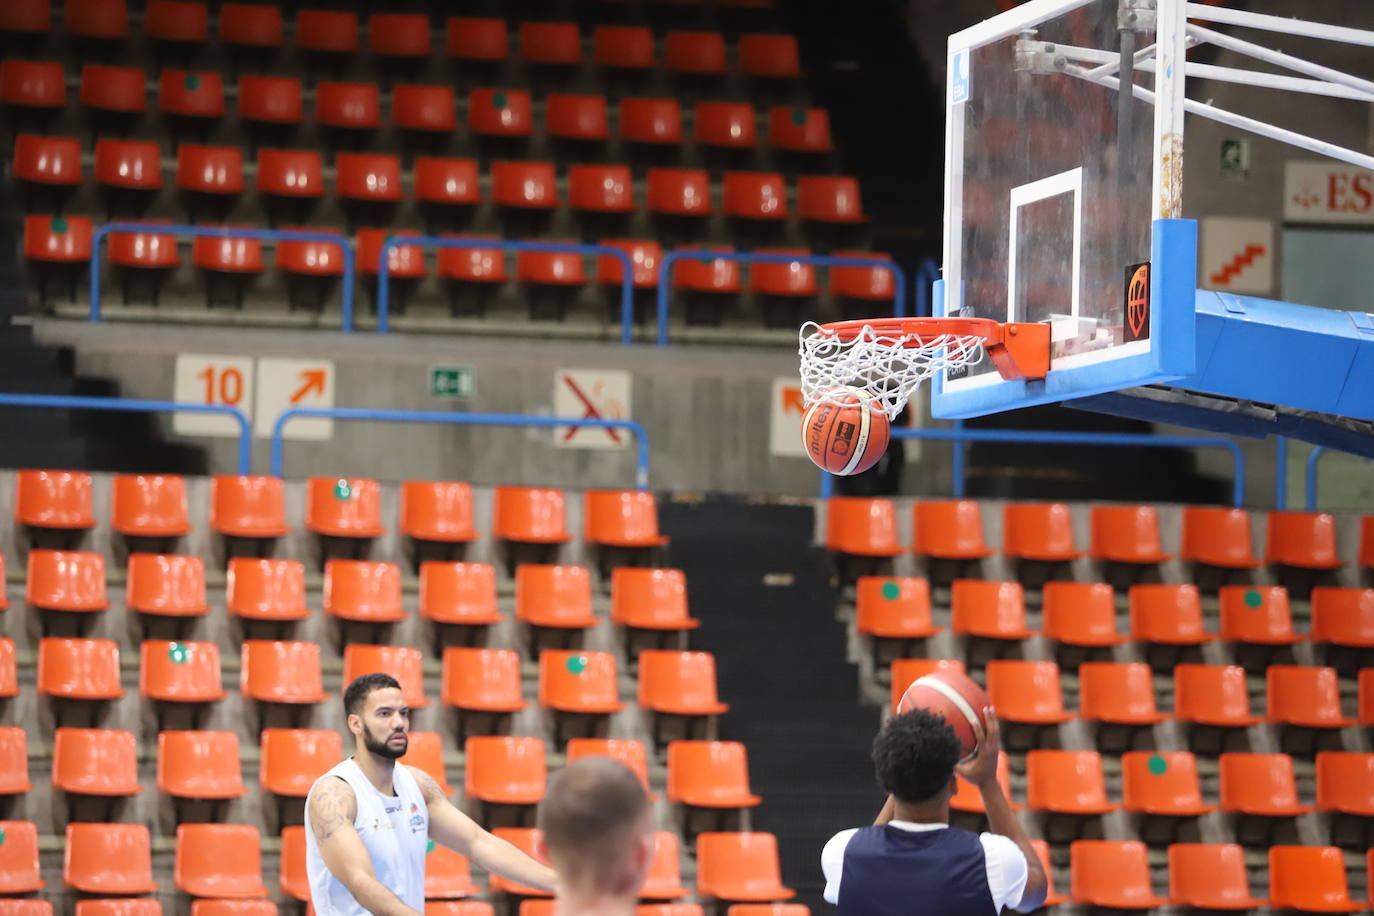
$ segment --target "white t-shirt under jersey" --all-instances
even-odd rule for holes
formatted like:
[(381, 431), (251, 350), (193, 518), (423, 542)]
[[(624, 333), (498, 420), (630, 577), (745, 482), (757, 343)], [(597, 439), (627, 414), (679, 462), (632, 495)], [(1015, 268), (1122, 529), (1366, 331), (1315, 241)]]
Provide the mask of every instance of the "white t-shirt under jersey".
[[(354, 825), (368, 853), (376, 878), (408, 906), (423, 913), (425, 858), (428, 847), (428, 813), (426, 803), (415, 779), (405, 765), (395, 764), (392, 779), (395, 796), (384, 796), (362, 772), (352, 757), (334, 767), (313, 785), (312, 794), (325, 779), (342, 778), (354, 791), (357, 809)], [(318, 916), (368, 916), (368, 911), (361, 906), (344, 885), (324, 865), (312, 827), (307, 799), (305, 824), (307, 873), (314, 910)]]
[[(1010, 838), (997, 834), (983, 832), (979, 836), (985, 854), (988, 885), (994, 903), (999, 910), (1005, 907), (1017, 908), (1021, 901), (1028, 876), (1027, 862), (1020, 848)], [(829, 903), (838, 904), (845, 851), (851, 838), (859, 828), (851, 828), (838, 833), (828, 841), (822, 852), (822, 867), (826, 882), (823, 897)], [(919, 823), (891, 820), (889, 826), (903, 830), (917, 832), (948, 828), (945, 823)]]

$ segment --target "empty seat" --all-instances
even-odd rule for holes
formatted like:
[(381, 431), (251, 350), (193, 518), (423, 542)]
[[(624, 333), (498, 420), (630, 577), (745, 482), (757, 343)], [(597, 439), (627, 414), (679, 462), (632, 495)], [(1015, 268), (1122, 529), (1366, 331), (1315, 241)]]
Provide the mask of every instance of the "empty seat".
[(231, 558), (228, 563), (225, 597), (226, 608), (233, 615), (251, 619), (285, 621), (303, 620), (311, 614), (306, 604), (303, 564), (295, 560), (264, 560), (248, 558)]
[(500, 486), (496, 488), (494, 494), (492, 536), (497, 539), (521, 542), (557, 544), (572, 540), (566, 529), (566, 511), (564, 493), (557, 488)]
[(1146, 845), (1138, 841), (1079, 840), (1070, 845), (1071, 897), (1074, 903), (1117, 909), (1145, 909), (1166, 905), (1167, 899), (1154, 894), (1151, 884)]
[(527, 21), (521, 23), (519, 31), (519, 47), (521, 56), (529, 63), (546, 66), (575, 66), (581, 62), (581, 40), (577, 22), (545, 22)]
[(1311, 637), (1314, 641), (1352, 647), (1365, 648), (1374, 647), (1374, 589), (1315, 587), (1311, 593)]
[(369, 50), (378, 57), (400, 59), (427, 58), (431, 53), (431, 39), (429, 18), (425, 14), (391, 13), (374, 13), (369, 16), (367, 29)]
[(391, 92), (391, 117), (393, 125), (404, 130), (443, 133), (453, 132), (457, 127), (456, 102), (453, 87), (428, 85), (396, 85)]
[[(713, 207), (709, 174), (704, 170), (694, 169), (653, 168), (647, 171), (647, 201), (650, 212), (673, 216), (704, 217), (713, 212)], [(701, 266), (701, 262), (683, 261), (678, 265), (678, 278), (681, 279), (683, 270)], [(735, 271), (737, 284), (738, 264), (722, 261)]]
[(594, 29), (592, 38), (593, 48), (593, 59), (598, 66), (624, 70), (650, 70), (656, 66), (657, 60), (652, 30), (644, 26), (601, 25)]
[[(801, 260), (779, 262), (758, 261), (750, 265), (750, 288), (753, 292), (768, 296), (801, 297), (811, 298), (817, 295), (817, 289), (814, 264)], [(754, 253), (764, 255), (792, 255), (808, 257), (812, 254), (809, 250), (797, 248), (757, 248)]]
[(547, 781), (544, 741), (536, 737), (476, 736), (467, 739), (465, 746), (465, 777), (464, 794), (468, 798), (490, 803), (514, 805), (534, 805), (543, 798)]
[(680, 848), (677, 833), (670, 831), (657, 831), (654, 836), (654, 851), (647, 876), (639, 894), (641, 900), (676, 900), (687, 896), (690, 891), (681, 883), (680, 862)]
[(244, 824), (184, 823), (177, 827), (173, 880), (178, 889), (195, 897), (246, 899), (266, 897), (269, 892), (263, 883), (259, 832), (256, 827)]
[(330, 560), (326, 562), (322, 603), (325, 613), (346, 620), (378, 623), (395, 622), (405, 619), (407, 613), (402, 603), (402, 591), (399, 566), (391, 563), (354, 560)]
[(462, 543), (475, 540), (477, 535), (473, 525), (473, 514), (471, 488), (468, 484), (459, 482), (417, 481), (405, 481), (401, 488), (400, 529), (403, 534), (421, 540), (451, 543)]
[(140, 695), (153, 700), (175, 702), (205, 703), (218, 701), (224, 697), (218, 644), (211, 641), (185, 641), (145, 640), (140, 647)]
[(0, 101), (9, 106), (40, 111), (61, 109), (66, 106), (65, 75), (62, 63), (54, 61), (31, 61), (10, 58), (0, 62)]
[(1358, 558), (1358, 563), (1361, 568), (1374, 568), (1374, 515), (1363, 515), (1360, 521), (1360, 536)]
[(419, 606), (421, 616), (434, 622), (474, 626), (489, 626), (500, 622), (503, 618), (497, 606), (495, 572), (491, 564), (429, 561), (421, 564)]
[(789, 213), (785, 183), (781, 173), (730, 171), (725, 173), (723, 180), (723, 209), (728, 216), (753, 221), (778, 221), (787, 219)]
[(527, 705), (522, 696), (519, 655), (512, 650), (460, 647), (444, 648), (442, 660), (441, 698), (444, 704), (467, 710), (504, 713), (518, 711)]
[(745, 102), (710, 101), (697, 103), (694, 112), (694, 138), (697, 143), (707, 146), (729, 149), (753, 149), (758, 145), (757, 126), (757, 114), (752, 104)]
[(667, 796), (669, 801), (693, 806), (715, 808), (755, 807), (762, 799), (750, 791), (746, 746), (737, 742), (695, 741), (674, 741), (669, 743), (667, 751)]
[(127, 117), (139, 115), (147, 111), (147, 95), (143, 70), (136, 68), (116, 67), (89, 63), (82, 66), (79, 93), (79, 99), (83, 105), (101, 112)]
[(720, 32), (690, 31), (668, 31), (665, 40), (664, 64), (669, 71), (688, 74), (705, 75), (720, 75), (726, 72), (726, 55), (724, 37)]
[(700, 625), (700, 621), (689, 616), (685, 574), (679, 569), (617, 567), (611, 572), (611, 596), (610, 615), (612, 623), (639, 629), (675, 631), (695, 629)]
[(343, 756), (342, 740), (337, 730), (268, 728), (261, 732), (260, 782), (264, 789), (277, 795), (305, 798), (316, 780), (335, 765)]
[(539, 656), (539, 703), (543, 707), (563, 712), (598, 714), (611, 714), (625, 707), (619, 698), (614, 657), (610, 653), (545, 650)]
[(777, 106), (769, 109), (768, 144), (777, 149), (801, 153), (825, 153), (832, 149), (828, 112), (824, 109), (786, 106)]
[[(13, 640), (0, 636), (0, 698), (9, 698), (17, 696), (20, 692), (17, 677), (15, 653), (15, 645)], [(43, 683), (40, 677), (39, 684)]]
[(723, 833), (705, 832), (697, 836), (697, 893), (701, 898), (731, 901), (766, 901), (790, 899), (796, 892), (781, 883), (776, 837), (770, 833), (751, 832)]
[(1366, 908), (1364, 903), (1350, 899), (1343, 853), (1338, 847), (1298, 846), (1271, 846), (1269, 854), (1270, 907), (1316, 912), (1352, 912)]
[(914, 550), (917, 555), (943, 559), (969, 560), (989, 556), (993, 552), (985, 545), (980, 505), (974, 500), (921, 500), (913, 505)]
[(718, 700), (714, 656), (706, 652), (659, 650), (643, 650), (639, 656), (638, 702), (640, 707), (654, 712), (678, 715), (703, 716), (722, 714), (728, 711), (729, 705)]
[[(282, 150), (264, 149), (259, 151), (257, 162), (257, 188), (260, 194), (273, 198), (281, 198), (299, 202), (297, 206), (298, 214), (304, 211), (299, 204), (321, 198), (324, 192), (322, 157), (319, 152), (311, 150)], [(283, 259), (287, 254), (281, 250), (288, 243), (284, 242), (279, 245), (278, 256)]]
[(639, 778), (651, 800), (656, 798), (649, 787), (647, 749), (643, 743), (633, 740), (617, 739), (575, 738), (568, 741), (566, 752), (566, 759), (569, 764), (584, 757), (595, 756), (607, 757), (621, 763), (631, 770)]
[(1123, 808), (1128, 811), (1154, 815), (1177, 816), (1198, 816), (1215, 810), (1215, 806), (1202, 801), (1196, 759), (1192, 753), (1184, 751), (1131, 751), (1122, 755), (1122, 794)]
[(113, 481), (112, 510), (112, 523), (115, 530), (124, 535), (151, 537), (175, 537), (189, 533), (191, 529), (188, 518), (184, 478), (177, 475), (141, 475), (117, 475)]
[(137, 745), (135, 735), (128, 731), (91, 728), (70, 728), (60, 727), (55, 730), (52, 757), (52, 780), (54, 788), (73, 794), (104, 796), (129, 796), (141, 792), (137, 767)]
[[(421, 156), (414, 160), (414, 193), (417, 200), (433, 204), (456, 206), (471, 206), (481, 201), (481, 192), (477, 164), (474, 159), (465, 159)], [(445, 254), (455, 250), (449, 249), (440, 249), (441, 266)]]
[(1105, 583), (1046, 582), (1043, 589), (1043, 630), (1046, 637), (1057, 642), (1085, 647), (1109, 647), (1126, 643), (1126, 637), (1117, 630), (1115, 594), (1111, 586)]
[(64, 879), (67, 885), (85, 893), (96, 894), (137, 894), (155, 892), (158, 886), (152, 879), (151, 842), (148, 826), (141, 824), (93, 823), (69, 823), (66, 828), (66, 847), (64, 861)]
[(531, 97), (525, 90), (503, 89), (473, 89), (468, 96), (468, 111), (469, 127), (475, 134), (501, 138), (524, 138), (533, 134), (533, 119)]
[(180, 0), (150, 0), (145, 12), (143, 26), (145, 35), (158, 41), (189, 45), (203, 44), (208, 41), (208, 11), (205, 3)]
[(230, 731), (188, 731), (163, 731), (158, 734), (158, 753), (156, 782), (158, 791), (175, 797), (210, 799), (240, 798), (247, 790), (242, 781), (237, 733)]
[(515, 578), (515, 614), (517, 619), (536, 626), (577, 629), (583, 629), (595, 626), (599, 620), (592, 610), (590, 573), (585, 566), (572, 566), (524, 564), (517, 567)]
[[(979, 813), (985, 813), (986, 809), (980, 790), (959, 776), (956, 776), (956, 791), (950, 798), (949, 803), (951, 810)], [(1010, 761), (1004, 753), (998, 760), (996, 778), (1013, 811), (1019, 811), (1024, 807), (1013, 800), (1012, 788), (1010, 780)]]
[(341, 200), (371, 203), (395, 203), (403, 198), (399, 159), (395, 155), (364, 153), (340, 153), (336, 156), (336, 194)]
[(200, 616), (209, 612), (209, 606), (206, 600), (203, 562), (199, 556), (136, 553), (130, 555), (127, 574), (126, 604), (130, 611), (161, 616)]
[(1216, 635), (1205, 631), (1199, 589), (1193, 584), (1139, 584), (1131, 587), (1128, 594), (1131, 638), (1138, 641), (1170, 645), (1200, 645), (1214, 640)]
[(1000, 720), (1016, 723), (1039, 725), (1054, 724), (1071, 720), (1074, 716), (1064, 708), (1059, 667), (1055, 662), (1008, 659), (988, 660), (986, 667), (987, 692)]
[(1335, 668), (1280, 665), (1270, 665), (1266, 671), (1267, 694), (1267, 717), (1270, 722), (1310, 728), (1341, 728), (1354, 724), (1354, 720), (1343, 715), (1337, 675)]
[(400, 682), (405, 702), (413, 710), (427, 706), (429, 701), (424, 692), (422, 665), (423, 661), (422, 653), (418, 648), (407, 646), (384, 646), (350, 643), (344, 647), (342, 682), (345, 688), (355, 679), (365, 674), (381, 672), (390, 675)]
[(90, 262), (93, 227), (90, 218), (74, 216), (69, 218), (59, 216), (29, 215), (24, 218), (23, 253), (38, 288), (40, 299), (46, 302), (48, 290), (56, 278), (61, 280), (72, 301), (76, 301), (78, 284)]
[(1374, 725), (1374, 668), (1366, 668), (1359, 672), (1357, 685), (1358, 701), (1358, 720), (1361, 725)]
[(231, 46), (263, 49), (279, 47), (283, 44), (283, 25), (281, 8), (276, 4), (223, 3), (219, 11), (219, 36), (222, 43)]
[(70, 0), (63, 5), (64, 28), (70, 35), (80, 38), (107, 41), (120, 40), (128, 37), (128, 14), (126, 0)]
[(1157, 710), (1150, 667), (1143, 663), (1086, 662), (1079, 666), (1080, 714), (1085, 720), (1134, 725), (1150, 725), (1169, 718)]
[(659, 532), (656, 502), (652, 493), (640, 490), (587, 490), (584, 494), (584, 540), (589, 543), (621, 547), (656, 547), (668, 544), (668, 538)]
[[(633, 181), (629, 167), (618, 165), (573, 165), (568, 170), (569, 204), (575, 210), (596, 213), (631, 213), (635, 208)], [(618, 266), (618, 261), (612, 258), (612, 262)]]
[(1095, 751), (1051, 750), (1031, 750), (1026, 754), (1027, 780), (1027, 803), (1031, 809), (1073, 815), (1097, 815), (1116, 810), (1118, 806), (1107, 799), (1100, 755)]
[(790, 35), (768, 34), (741, 34), (738, 40), (739, 68), (748, 76), (774, 78), (798, 78), (802, 76), (796, 39)]
[[(557, 185), (553, 162), (496, 161), (491, 164), (492, 200), (499, 205), (521, 209), (550, 210), (558, 206)], [(524, 255), (530, 252), (520, 252)]]
[(1091, 556), (1096, 559), (1122, 563), (1155, 564), (1163, 562), (1173, 556), (1162, 549), (1157, 512), (1153, 506), (1094, 506), (1091, 511)]
[(273, 640), (247, 640), (243, 643), (241, 657), (241, 692), (247, 698), (267, 702), (291, 704), (313, 704), (323, 701), (328, 695), (323, 691), (319, 646), (312, 642)]
[(1258, 567), (1261, 563), (1253, 556), (1250, 517), (1246, 510), (1188, 506), (1183, 509), (1180, 557), (1185, 560), (1223, 568), (1246, 569)]
[[(470, 866), (467, 858), (445, 847), (436, 845), (426, 854), (424, 887), (426, 899), (426, 914), (430, 914), (436, 903), (443, 905), (452, 904), (447, 898), (461, 898), (480, 893), (481, 889), (472, 883)], [(488, 908), (488, 912), (472, 916), (490, 916), (490, 904), (470, 900), (470, 904)], [(450, 911), (440, 910), (442, 914)]]
[(1026, 626), (1024, 591), (1019, 583), (960, 579), (951, 584), (951, 622), (953, 632), (990, 639), (1023, 640), (1036, 634)]
[(609, 138), (609, 117), (606, 96), (552, 93), (547, 96), (545, 104), (545, 129), (549, 136), (566, 140), (583, 141), (601, 141)]
[(1175, 906), (1212, 910), (1237, 910), (1258, 908), (1266, 905), (1266, 901), (1250, 894), (1244, 847), (1238, 844), (1177, 843), (1168, 846), (1169, 902)]
[(892, 662), (889, 673), (891, 690), (891, 708), (896, 710), (904, 693), (913, 682), (924, 675), (940, 671), (950, 671), (961, 674), (965, 673), (965, 666), (960, 659), (944, 659), (918, 658), (916, 659), (897, 659)]
[(39, 869), (38, 838), (36, 825), (32, 822), (18, 821), (0, 821), (0, 828), (6, 840), (0, 844), (0, 892), (7, 894), (29, 893), (40, 890), (46, 886)]
[(209, 519), (211, 529), (226, 536), (249, 538), (276, 538), (290, 533), (291, 529), (285, 518), (285, 503), (284, 482), (278, 477), (259, 475), (216, 475), (211, 480), (210, 510)]
[(681, 144), (683, 140), (682, 118), (680, 103), (673, 98), (638, 98), (628, 97), (621, 100), (619, 107), (619, 133), (621, 138), (630, 143), (657, 146), (673, 146)]
[(160, 112), (182, 118), (205, 119), (219, 119), (225, 116), (224, 91), (220, 73), (212, 71), (195, 72), (167, 69), (160, 73), (157, 105)]
[(1337, 569), (1343, 565), (1336, 541), (1336, 529), (1334, 517), (1327, 513), (1275, 511), (1269, 511), (1266, 542), (1266, 561), (1271, 564), (1322, 570)]
[(882, 638), (901, 639), (924, 639), (939, 633), (943, 628), (934, 625), (932, 620), (929, 584), (924, 578), (863, 576), (856, 581), (856, 627), (858, 632)]
[[(546, 861), (535, 855), (537, 830), (526, 828), (499, 827), (492, 831), (493, 835), (510, 843), (538, 861)], [(489, 873), (489, 889), (494, 892), (523, 897), (553, 897), (552, 893), (502, 877), (495, 873)]]
[[(383, 246), (388, 239), (419, 235), (413, 230), (394, 230), (383, 228), (359, 228), (357, 232), (356, 244), (358, 272), (365, 277), (364, 283), (371, 293), (377, 285), (373, 279), (379, 274)], [(387, 262), (389, 281), (394, 285), (399, 280), (417, 280), (424, 277), (427, 272), (423, 246), (403, 243), (387, 246)], [(392, 308), (400, 308), (404, 298), (392, 290)], [(378, 203), (382, 201), (356, 201), (363, 204)]]
[(898, 535), (895, 506), (891, 500), (854, 497), (833, 497), (826, 501), (826, 547), (832, 551), (849, 554), (886, 557), (898, 556), (903, 552)]
[(280, 835), (279, 886), (285, 894), (298, 900), (308, 902), (311, 896), (307, 870), (307, 844), (304, 826), (289, 826), (283, 828)]
[(320, 81), (315, 88), (315, 119), (319, 125), (339, 130), (360, 131), (374, 131), (381, 127), (379, 90), (375, 84)]
[(313, 477), (308, 480), (306, 495), (306, 527), (315, 533), (337, 537), (374, 538), (386, 533), (381, 523), (380, 502), (380, 488), (376, 480), (364, 478)]
[(1339, 812), (1362, 817), (1374, 816), (1374, 753), (1319, 751), (1316, 755), (1316, 806), (1318, 810)]
[(314, 9), (301, 9), (297, 13), (294, 35), (297, 47), (308, 52), (347, 55), (356, 53), (359, 49), (357, 13)]
[(20, 726), (0, 726), (0, 795), (10, 795), (27, 793), (33, 786), (29, 780), (26, 731)]
[(93, 551), (35, 550), (29, 552), (27, 569), (26, 602), (40, 609), (73, 612), (104, 611), (108, 606), (104, 555)]
[(895, 276), (895, 265), (888, 256), (861, 251), (835, 250), (831, 256), (838, 258), (857, 258), (872, 262), (871, 266), (854, 266), (832, 265), (830, 269), (830, 289), (833, 295), (843, 300), (859, 300), (865, 303), (893, 301), (896, 295)]
[[(111, 233), (109, 237), (108, 258), (110, 265), (124, 269), (122, 284), (124, 299), (127, 303), (136, 297), (132, 290), (136, 288), (156, 305), (162, 278), (181, 263), (174, 234), (148, 230)], [(116, 478), (116, 492), (118, 492), (118, 478)]]
[(1003, 551), (1006, 556), (1020, 559), (1051, 562), (1069, 561), (1081, 555), (1075, 545), (1070, 511), (1067, 505), (1060, 503), (1009, 503), (1003, 509)]
[(490, 63), (506, 60), (509, 55), (509, 41), (506, 21), (500, 18), (476, 18), (451, 16), (446, 21), (446, 54), (451, 57), (467, 61)]
[(238, 108), (240, 120), (271, 125), (291, 125), (300, 124), (304, 117), (303, 92), (300, 80), (293, 77), (245, 75), (240, 76), (238, 83)]
[(1244, 668), (1234, 665), (1178, 664), (1174, 669), (1174, 717), (1180, 721), (1212, 726), (1247, 727), (1258, 723), (1260, 719), (1252, 714), (1247, 688)]
[[(589, 498), (595, 492), (602, 504), (594, 514), (584, 513), (584, 523), (595, 524), (598, 530), (591, 542), (614, 546), (643, 547), (659, 546), (668, 542), (667, 536), (658, 535), (655, 509), (652, 494), (639, 491), (586, 491)], [(631, 285), (637, 290), (657, 289), (663, 252), (659, 242), (647, 240), (600, 239), (598, 245), (623, 251), (631, 262)], [(604, 254), (597, 257), (597, 282), (604, 286), (620, 287), (624, 280), (624, 266), (618, 257)], [(635, 543), (615, 544), (616, 538), (635, 541)], [(605, 504), (608, 500), (616, 502), (609, 509), (609, 519)]]
[(151, 193), (163, 187), (160, 152), (156, 143), (102, 138), (95, 142), (94, 173), (97, 182), (109, 188)]
[(434, 779), (443, 794), (447, 796), (453, 793), (453, 787), (447, 782), (444, 761), (444, 753), (442, 737), (439, 733), (427, 731), (410, 731), (407, 735), (407, 750), (399, 759), (400, 763), (420, 769)]
[(14, 154), (11, 167), (13, 176), (16, 180), (40, 186), (71, 189), (81, 185), (83, 178), (80, 141), (74, 138), (41, 136), (29, 134), (19, 134), (15, 139)]
[(806, 175), (797, 180), (797, 213), (804, 220), (833, 224), (859, 224), (869, 220), (862, 207), (858, 180), (852, 177), (840, 176)]
[[(217, 147), (182, 144), (178, 147), (175, 183), (178, 189), (187, 192), (189, 216), (194, 220), (202, 202), (208, 202), (211, 216), (221, 218), (226, 215), (245, 188), (243, 173), (242, 151), (236, 147)], [(209, 244), (221, 241), (225, 244), (248, 245), (256, 246), (258, 263), (261, 263), (260, 240), (244, 238), (228, 238), (221, 240), (208, 237), (197, 237), (195, 242)]]
[(37, 688), (40, 693), (72, 700), (103, 700), (116, 699), (125, 695), (120, 682), (119, 653), (117, 642), (107, 639), (84, 639), (45, 637), (40, 640), (37, 667)]
[(1287, 588), (1277, 587), (1246, 586), (1223, 586), (1220, 590), (1220, 624), (1221, 638), (1228, 641), (1272, 645), (1289, 645), (1302, 641), (1304, 637), (1294, 632)]
[(1224, 753), (1219, 756), (1220, 811), (1271, 817), (1293, 817), (1311, 812), (1313, 808), (1300, 802), (1297, 791), (1292, 756), (1280, 753)]

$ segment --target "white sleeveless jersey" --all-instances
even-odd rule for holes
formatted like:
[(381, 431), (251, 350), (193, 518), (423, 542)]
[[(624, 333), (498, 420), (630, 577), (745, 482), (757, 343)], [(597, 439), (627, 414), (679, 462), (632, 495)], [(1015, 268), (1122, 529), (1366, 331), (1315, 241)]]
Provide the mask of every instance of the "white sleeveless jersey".
[[(393, 773), (394, 796), (383, 796), (361, 771), (352, 757), (334, 767), (313, 785), (312, 794), (324, 779), (342, 778), (354, 791), (357, 809), (354, 825), (368, 853), (376, 878), (406, 904), (423, 913), (425, 861), (428, 845), (428, 813), (426, 803), (414, 777), (404, 765), (396, 764)], [(321, 856), (311, 823), (307, 799), (305, 823), (307, 873), (314, 910), (318, 916), (367, 916), (368, 912), (327, 868)]]

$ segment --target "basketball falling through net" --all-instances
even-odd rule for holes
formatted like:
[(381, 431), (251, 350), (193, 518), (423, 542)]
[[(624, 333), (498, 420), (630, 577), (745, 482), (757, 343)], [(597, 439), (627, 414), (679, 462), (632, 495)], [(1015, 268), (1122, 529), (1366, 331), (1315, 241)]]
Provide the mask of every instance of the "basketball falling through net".
[(852, 475), (873, 467), (890, 442), (890, 424), (923, 382), (937, 373), (972, 365), (987, 356), (1005, 379), (1043, 378), (1048, 369), (1050, 332), (1049, 324), (1004, 323), (978, 318), (891, 318), (802, 325), (799, 334), (800, 375), (804, 406), (802, 433), (809, 457), (818, 466), (834, 474)]

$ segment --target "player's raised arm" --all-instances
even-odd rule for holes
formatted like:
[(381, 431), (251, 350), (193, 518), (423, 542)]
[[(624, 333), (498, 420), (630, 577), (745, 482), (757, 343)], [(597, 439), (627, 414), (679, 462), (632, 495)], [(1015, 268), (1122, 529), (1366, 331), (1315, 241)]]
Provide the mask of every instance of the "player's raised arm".
[(356, 797), (352, 788), (340, 778), (325, 778), (311, 793), (308, 806), (309, 818), (321, 857), (330, 873), (347, 888), (360, 905), (376, 916), (423, 916), (419, 912), (407, 905), (376, 878), (370, 858), (354, 826), (357, 810)]

